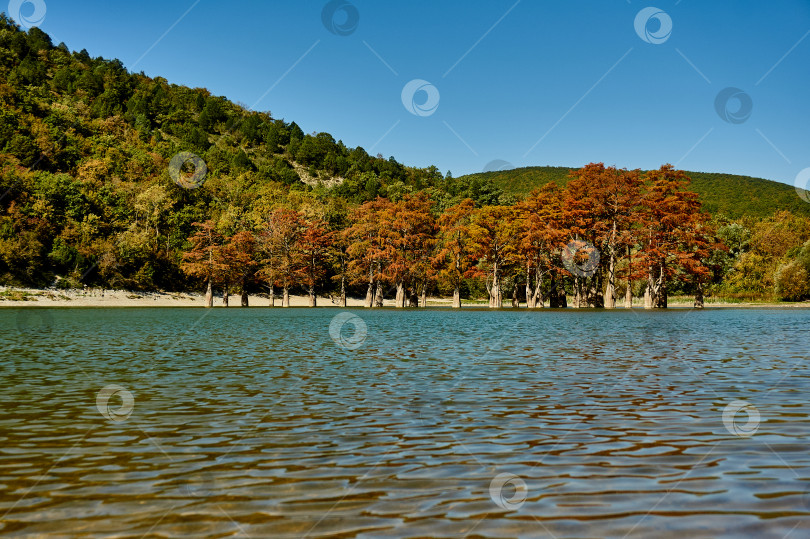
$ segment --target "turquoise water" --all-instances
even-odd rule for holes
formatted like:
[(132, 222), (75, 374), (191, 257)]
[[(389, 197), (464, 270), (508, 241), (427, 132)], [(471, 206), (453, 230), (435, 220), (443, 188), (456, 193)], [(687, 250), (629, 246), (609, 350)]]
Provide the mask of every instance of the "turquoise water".
[(385, 537), (705, 537), (806, 537), (810, 528), (809, 310), (745, 309), (651, 312), (564, 310), (410, 310), (117, 308), (113, 309), (3, 309), (0, 342), (0, 533), (10, 536)]

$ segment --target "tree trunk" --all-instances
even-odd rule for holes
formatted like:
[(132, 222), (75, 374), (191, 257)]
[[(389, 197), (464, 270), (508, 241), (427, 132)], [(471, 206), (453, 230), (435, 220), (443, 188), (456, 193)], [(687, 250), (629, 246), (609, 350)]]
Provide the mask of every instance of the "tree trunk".
[(627, 287), (625, 295), (625, 308), (632, 309), (632, 301), (633, 297), (632, 290), (632, 281), (631, 277), (632, 273), (632, 255), (631, 248), (629, 245), (627, 248), (628, 264), (627, 283)]
[(311, 286), (310, 288), (309, 286), (309, 306), (312, 307), (316, 307), (317, 305), (317, 297), (315, 292), (315, 288)]
[(209, 278), (207, 282), (207, 287), (205, 297), (205, 307), (209, 308), (213, 307), (213, 299), (212, 280)]
[(399, 281), (396, 286), (395, 307), (398, 308), (404, 308), (406, 305), (406, 293), (404, 283), (405, 282)]
[(346, 307), (347, 303), (346, 297), (345, 276), (341, 276), (341, 287), (340, 306), (344, 308)]
[(490, 291), (490, 308), (502, 308), (502, 294), (500, 281), (500, 277), (498, 267), (496, 262), (493, 269), (493, 280), (492, 285)]
[(629, 276), (628, 274), (627, 287), (625, 295), (625, 308), (632, 309), (633, 294), (632, 296), (632, 283)]
[(269, 306), (274, 308), (275, 304), (275, 296), (274, 285), (270, 284), (269, 301)]
[(282, 306), (283, 307), (289, 307), (290, 305), (289, 289), (286, 285), (283, 287)]
[(666, 289), (666, 278), (665, 271), (663, 265), (659, 267), (659, 272), (657, 300), (654, 307), (665, 309), (668, 307), (668, 297)]
[(229, 306), (229, 289), (227, 285), (223, 288), (223, 293), (222, 300), (224, 308)]
[(419, 306), (420, 307), (425, 308), (427, 305), (427, 296), (428, 284), (429, 283), (425, 282), (422, 287), (421, 294), (421, 300)]
[(384, 307), (384, 295), (383, 286), (382, 282), (378, 281), (377, 284), (375, 296), (375, 307)]
[(372, 308), (374, 304), (374, 300), (375, 284), (372, 278), (368, 285), (366, 297), (364, 305), (367, 308)]
[(456, 285), (455, 289), (454, 287), (453, 300), (452, 307), (455, 308), (461, 308), (461, 305), (460, 290), (458, 285)]
[(512, 298), (511, 302), (512, 304), (512, 308), (519, 308), (518, 291), (518, 286), (516, 283), (513, 285)]
[(606, 285), (605, 296), (603, 302), (605, 308), (610, 309), (614, 309), (616, 304), (615, 291), (615, 277), (616, 255), (616, 246), (617, 224), (615, 220), (613, 220), (611, 234), (608, 246), (609, 256), (608, 267), (607, 271), (608, 275), (608, 281)]
[(409, 296), (408, 307), (413, 308), (418, 308), (419, 306), (419, 302), (417, 294), (415, 290), (412, 290), (410, 295)]
[(697, 287), (694, 303), (694, 308), (699, 309), (704, 309), (704, 301), (703, 286), (701, 282), (698, 282)]
[(241, 307), (248, 307), (249, 305), (248, 293), (243, 287), (241, 294)]
[(614, 309), (616, 305), (615, 288), (615, 256), (611, 248), (608, 265), (608, 279), (604, 299), (604, 307), (607, 309)]

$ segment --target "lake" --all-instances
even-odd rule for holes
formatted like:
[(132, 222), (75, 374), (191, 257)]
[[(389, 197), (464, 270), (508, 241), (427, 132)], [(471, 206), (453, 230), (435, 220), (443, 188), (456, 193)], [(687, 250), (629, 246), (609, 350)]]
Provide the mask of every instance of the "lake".
[(7, 309), (2, 309), (0, 381), (0, 534), (10, 536), (299, 537), (807, 537), (810, 530), (810, 367), (810, 309), (726, 309), (645, 311), (424, 309), (410, 310), (122, 308), (110, 309)]

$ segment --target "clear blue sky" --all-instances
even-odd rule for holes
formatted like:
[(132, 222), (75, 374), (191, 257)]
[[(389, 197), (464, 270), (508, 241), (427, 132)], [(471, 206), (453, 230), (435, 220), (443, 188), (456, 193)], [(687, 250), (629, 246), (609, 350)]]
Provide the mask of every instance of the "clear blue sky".
[[(331, 34), (321, 20), (325, 1), (144, 1), (132, 2), (46, 0), (47, 13), (41, 28), (76, 51), (85, 48), (94, 56), (118, 57), (130, 70), (209, 90), (298, 124), (307, 132), (326, 131), (347, 143), (416, 166), (435, 165), (456, 175), (480, 171), (491, 161), (500, 158), (517, 166), (544, 165), (580, 166), (593, 160), (630, 168), (654, 168), (668, 161), (683, 169), (751, 175), (792, 184), (798, 172), (810, 165), (810, 1), (802, 0), (771, 2), (736, 0), (664, 0), (520, 1), (352, 0), (360, 20), (348, 35)], [(413, 79), (429, 81), (438, 91), (439, 106), (425, 117), (413, 114), (404, 107), (400, 92)], [(750, 97), (751, 113), (741, 124), (724, 121), (716, 111), (715, 98), (726, 87), (737, 87)], [(643, 39), (633, 26), (638, 12), (651, 5), (664, 12), (641, 25)], [(339, 10), (334, 21), (338, 27), (354, 22)], [(733, 117), (742, 102), (732, 97), (727, 109)], [(420, 91), (415, 98), (418, 106), (428, 95)], [(666, 16), (673, 24), (666, 34)]]

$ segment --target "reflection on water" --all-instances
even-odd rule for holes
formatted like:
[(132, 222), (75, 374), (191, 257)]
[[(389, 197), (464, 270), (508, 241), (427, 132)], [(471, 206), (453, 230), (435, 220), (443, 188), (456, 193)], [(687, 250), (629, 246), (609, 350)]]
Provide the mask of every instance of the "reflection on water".
[[(539, 311), (352, 311), (368, 326), (364, 343), (354, 351), (338, 345), (330, 333), (333, 309), (86, 309), (35, 311), (1, 310), (0, 417), (0, 533), (10, 536), (389, 537), (684, 537), (806, 537), (810, 528), (810, 481), (808, 377), (810, 310), (757, 310), (641, 312)], [(754, 435), (737, 435), (724, 424), (723, 412), (732, 401), (748, 402), (761, 415)], [(727, 420), (746, 427), (748, 415), (733, 412)]]

